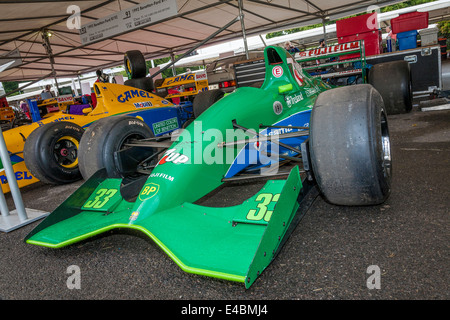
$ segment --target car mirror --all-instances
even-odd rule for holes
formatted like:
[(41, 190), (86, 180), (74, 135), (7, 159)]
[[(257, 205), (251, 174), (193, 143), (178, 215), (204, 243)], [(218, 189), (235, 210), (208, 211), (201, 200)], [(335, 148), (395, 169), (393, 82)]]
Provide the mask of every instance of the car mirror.
[(88, 114), (89, 113), (94, 109), (90, 108), (83, 108), (82, 111), (83, 114)]

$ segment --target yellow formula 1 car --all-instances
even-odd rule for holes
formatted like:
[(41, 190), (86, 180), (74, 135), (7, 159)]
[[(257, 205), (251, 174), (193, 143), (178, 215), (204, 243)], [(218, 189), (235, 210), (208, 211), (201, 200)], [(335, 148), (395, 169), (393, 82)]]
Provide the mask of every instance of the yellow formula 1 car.
[[(82, 178), (78, 165), (78, 146), (85, 129), (97, 120), (116, 115), (126, 115), (140, 119), (147, 123), (154, 132), (130, 132), (130, 137), (146, 138), (166, 134), (180, 127), (182, 114), (181, 108), (175, 106), (167, 100), (159, 97), (147, 91), (130, 86), (98, 82), (93, 85), (97, 98), (97, 105), (94, 109), (88, 108), (73, 111), (73, 106), (67, 110), (55, 113), (51, 116), (35, 122), (9, 130), (3, 133), (18, 184), (21, 187), (40, 181), (52, 184), (60, 184), (73, 182)], [(0, 180), (3, 191), (8, 192), (10, 188), (0, 160)]]

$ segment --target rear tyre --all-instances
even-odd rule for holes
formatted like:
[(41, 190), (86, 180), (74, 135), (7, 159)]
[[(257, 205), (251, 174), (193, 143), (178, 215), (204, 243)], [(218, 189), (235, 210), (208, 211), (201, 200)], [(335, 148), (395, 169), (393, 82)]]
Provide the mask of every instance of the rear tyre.
[(124, 86), (125, 85), (133, 87), (144, 90), (148, 92), (152, 92), (154, 88), (153, 80), (151, 78), (145, 77), (141, 77), (143, 78), (135, 78), (129, 79), (124, 82)]
[(128, 76), (132, 79), (144, 77), (146, 76), (146, 66), (145, 59), (142, 53), (138, 50), (130, 50), (125, 53), (124, 58), (124, 65)]
[(198, 93), (193, 102), (193, 107), (194, 117), (196, 118), (206, 110), (213, 104), (219, 100), (225, 95), (224, 91), (220, 89), (215, 89), (217, 90), (211, 90), (205, 91)]
[(409, 113), (412, 109), (412, 88), (410, 67), (408, 62), (404, 61), (391, 61), (393, 62), (382, 63), (374, 65), (369, 71), (368, 76), (368, 82), (381, 94), (388, 115), (394, 114)]
[(312, 110), (310, 132), (310, 151), (313, 172), (319, 188), (326, 199), (331, 203), (338, 205), (373, 205), (382, 203), (387, 199), (390, 193), (391, 177), (391, 159), (390, 144), (386, 113), (381, 95), (370, 85), (363, 84), (334, 89), (321, 93), (317, 99)]
[[(101, 119), (89, 127), (80, 142), (80, 154), (79, 161), (80, 171), (84, 179), (87, 179), (100, 169), (106, 168), (108, 177), (113, 178), (122, 178), (128, 174), (122, 171), (120, 167), (115, 160), (115, 153), (127, 149), (126, 143), (134, 139), (141, 139), (155, 137), (150, 128), (141, 120), (130, 116), (115, 116)], [(138, 163), (148, 157), (155, 152), (154, 148), (146, 148), (137, 154), (134, 154), (134, 160)]]
[(26, 140), (24, 147), (24, 159), (27, 167), (31, 174), (44, 183), (53, 184), (64, 184), (73, 182), (82, 179), (78, 165), (78, 153), (79, 143), (84, 132), (83, 128), (71, 122), (54, 122), (38, 128), (31, 133)]

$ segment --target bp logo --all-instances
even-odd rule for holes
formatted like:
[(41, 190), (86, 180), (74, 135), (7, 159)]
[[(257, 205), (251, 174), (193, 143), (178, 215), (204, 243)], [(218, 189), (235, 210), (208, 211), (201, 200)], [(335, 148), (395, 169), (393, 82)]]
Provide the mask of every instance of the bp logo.
[(157, 194), (159, 190), (160, 185), (153, 183), (149, 183), (145, 184), (140, 194), (139, 195), (139, 199), (142, 201), (146, 200), (151, 198)]

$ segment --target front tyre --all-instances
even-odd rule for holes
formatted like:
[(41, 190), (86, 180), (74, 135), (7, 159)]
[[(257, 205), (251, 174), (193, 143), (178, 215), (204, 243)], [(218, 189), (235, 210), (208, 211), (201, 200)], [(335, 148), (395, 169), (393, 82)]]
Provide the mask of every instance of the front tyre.
[(83, 128), (73, 123), (64, 121), (51, 123), (38, 128), (31, 133), (26, 140), (24, 147), (24, 158), (26, 166), (33, 176), (45, 183), (52, 184), (63, 184), (70, 183), (82, 179), (78, 166), (78, 153), (79, 143), (84, 132)]
[[(121, 151), (125, 151), (129, 148), (126, 145), (129, 141), (155, 137), (152, 131), (142, 120), (129, 116), (115, 116), (104, 118), (97, 121), (87, 129), (80, 142), (80, 152), (79, 163), (82, 176), (86, 180), (96, 172), (105, 167), (109, 178), (123, 178), (130, 172), (124, 172), (115, 159), (115, 153)], [(147, 158), (155, 152), (154, 148), (142, 148), (144, 149), (132, 153), (134, 154), (128, 159), (137, 165), (141, 161)]]
[(386, 113), (381, 95), (371, 85), (364, 84), (334, 89), (321, 93), (316, 101), (311, 113), (310, 140), (311, 160), (314, 175), (320, 190), (326, 199), (331, 203), (338, 205), (373, 205), (382, 203), (389, 197), (391, 182), (391, 156), (389, 134)]

